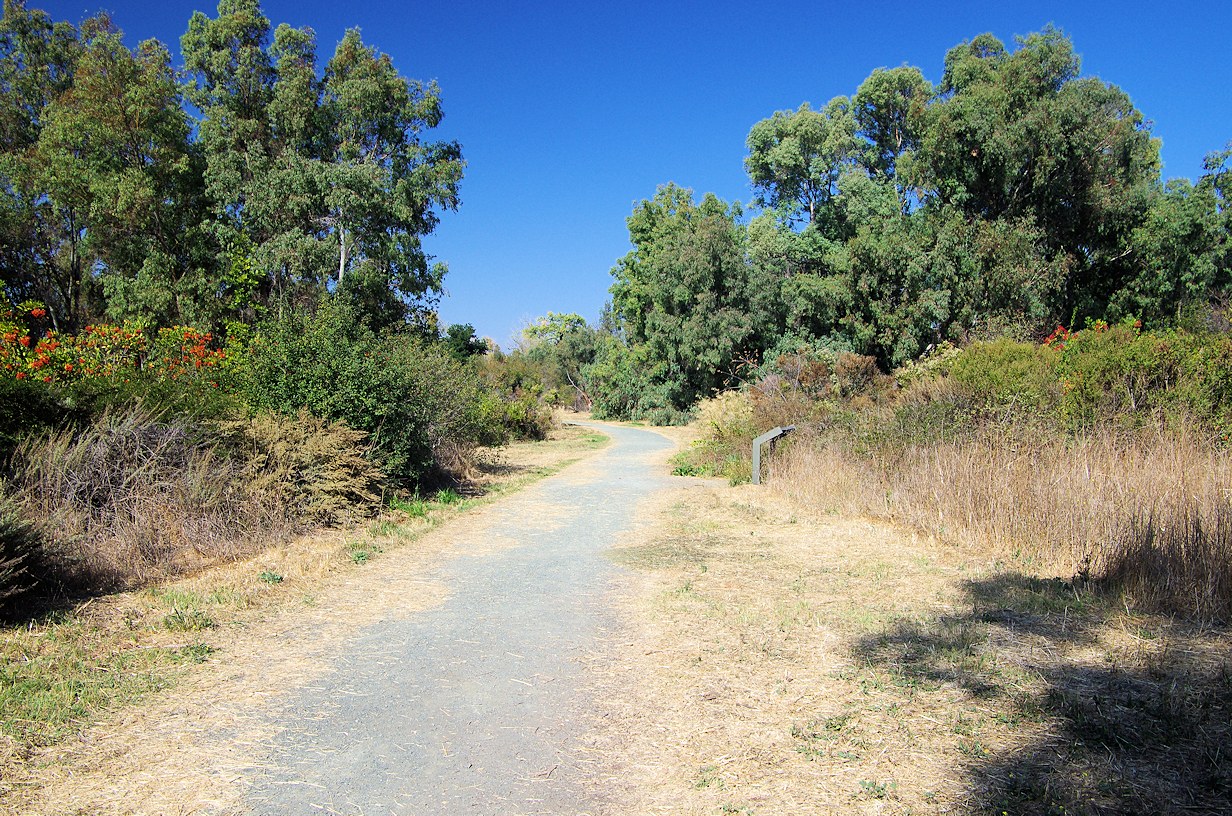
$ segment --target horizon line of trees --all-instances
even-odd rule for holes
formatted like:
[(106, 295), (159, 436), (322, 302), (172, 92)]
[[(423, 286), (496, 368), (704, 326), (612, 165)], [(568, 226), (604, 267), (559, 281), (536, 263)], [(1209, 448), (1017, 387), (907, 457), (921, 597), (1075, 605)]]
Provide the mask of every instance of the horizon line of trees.
[(533, 337), (530, 351), (581, 379), (597, 411), (608, 416), (680, 419), (697, 400), (738, 384), (743, 373), (784, 353), (845, 351), (874, 358), (888, 372), (943, 342), (999, 337), (1040, 340), (1059, 325), (1080, 327), (1091, 321), (1139, 320), (1149, 330), (1225, 305), (1232, 290), (1232, 144), (1207, 156), (1201, 178), (1162, 180), (1158, 141), (1123, 89), (1084, 75), (1070, 39), (1050, 27), (1018, 39), (1015, 50), (985, 33), (948, 51), (941, 80), (935, 86), (914, 66), (874, 70), (852, 95), (775, 113), (751, 127), (745, 167), (756, 195), (748, 218), (741, 205), (667, 183), (637, 205), (627, 221), (633, 249), (614, 265), (610, 304), (595, 328), (552, 314), (542, 321), (573, 333), (567, 344)]

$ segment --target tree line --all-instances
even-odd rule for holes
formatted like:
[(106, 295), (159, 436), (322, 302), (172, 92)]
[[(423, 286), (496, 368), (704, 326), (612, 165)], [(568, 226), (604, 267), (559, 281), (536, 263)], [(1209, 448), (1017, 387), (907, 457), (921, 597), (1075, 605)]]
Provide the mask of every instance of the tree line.
[(1152, 329), (1222, 307), (1230, 293), (1232, 145), (1207, 156), (1200, 179), (1162, 181), (1159, 141), (1123, 89), (1083, 74), (1071, 40), (1051, 27), (1019, 39), (1013, 49), (986, 33), (948, 51), (941, 80), (935, 85), (913, 66), (874, 70), (851, 95), (775, 113), (750, 128), (744, 162), (755, 197), (749, 208), (668, 184), (636, 206), (627, 223), (633, 249), (612, 268), (611, 302), (598, 327), (571, 328), (592, 337), (565, 345), (597, 408), (608, 415), (677, 418), (700, 398), (739, 383), (743, 372), (781, 353), (809, 348), (871, 356), (885, 371), (914, 359), (936, 344), (1002, 336), (1040, 340), (1059, 325), (1081, 327), (1092, 321), (1138, 321)]
[(464, 164), (458, 144), (429, 138), (443, 116), (438, 87), (399, 75), (389, 57), (363, 42), (358, 30), (349, 30), (322, 67), (313, 30), (269, 23), (256, 0), (220, 0), (215, 17), (194, 13), (180, 42), (183, 66), (174, 66), (166, 46), (154, 39), (126, 48), (119, 30), (105, 13), (75, 26), (28, 7), (23, 0), (5, 0), (0, 29), (0, 276), (11, 302), (38, 301), (55, 331), (72, 333), (94, 321), (221, 327), (232, 321), (252, 323), (278, 305), (314, 302), (326, 292), (341, 292), (375, 328), (426, 321), (446, 270), (425, 251), (421, 240), (434, 229), (440, 212), (456, 208)]

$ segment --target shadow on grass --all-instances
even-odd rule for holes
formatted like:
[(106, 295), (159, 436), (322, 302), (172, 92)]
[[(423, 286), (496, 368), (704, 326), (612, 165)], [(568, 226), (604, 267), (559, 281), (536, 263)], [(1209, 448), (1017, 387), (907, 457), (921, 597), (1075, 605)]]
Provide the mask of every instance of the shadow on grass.
[(971, 610), (926, 624), (904, 623), (884, 635), (863, 639), (856, 650), (870, 665), (913, 679), (958, 686), (996, 712), (1001, 723), (1034, 723), (1031, 740), (1010, 750), (965, 761), (972, 814), (1232, 814), (1232, 668), (1226, 631), (1198, 630), (1158, 618), (1145, 638), (1165, 638), (1140, 655), (1114, 655), (1099, 647), (1098, 636), (1111, 614), (1066, 583), (1009, 573), (989, 580), (967, 582), (965, 589)]

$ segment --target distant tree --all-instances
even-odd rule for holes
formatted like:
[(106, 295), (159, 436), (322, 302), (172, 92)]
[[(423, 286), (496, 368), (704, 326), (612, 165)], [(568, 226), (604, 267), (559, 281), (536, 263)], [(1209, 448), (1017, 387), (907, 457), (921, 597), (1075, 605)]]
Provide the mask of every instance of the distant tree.
[(774, 288), (746, 262), (743, 227), (736, 221), (741, 211), (710, 194), (694, 204), (692, 191), (670, 184), (660, 188), (654, 199), (641, 201), (627, 221), (634, 250), (620, 260), (612, 271), (616, 280), (612, 287), (613, 308), (629, 346), (642, 349), (655, 401), (666, 408), (683, 409), (731, 381), (734, 360), (763, 347), (773, 312)]
[(469, 324), (453, 324), (449, 325), (442, 339), (445, 346), (456, 359), (463, 360), (486, 354), (489, 350), (487, 343), (476, 335), (474, 326)]
[(550, 313), (533, 321), (523, 329), (521, 347), (523, 355), (541, 366), (543, 384), (549, 391), (557, 393), (557, 401), (572, 405), (576, 410), (590, 410), (593, 401), (592, 390), (586, 371), (595, 360), (601, 340), (600, 332), (592, 327), (577, 313)]

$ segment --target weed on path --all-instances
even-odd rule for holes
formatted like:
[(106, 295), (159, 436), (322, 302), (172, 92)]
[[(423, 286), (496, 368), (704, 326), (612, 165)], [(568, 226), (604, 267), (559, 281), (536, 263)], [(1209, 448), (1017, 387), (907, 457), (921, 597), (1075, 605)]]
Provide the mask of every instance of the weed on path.
[(688, 496), (661, 508), (658, 532), (651, 540), (631, 541), (612, 556), (630, 569), (623, 592), (626, 629), (597, 668), (609, 700), (596, 715), (595, 752), (609, 758), (605, 775), (624, 812), (688, 814), (954, 813), (983, 814), (1219, 813), (1232, 811), (1232, 640), (1225, 629), (1191, 627), (1173, 620), (1134, 614), (1069, 582), (1042, 579), (982, 555), (866, 521), (806, 515), (770, 491), (711, 482), (691, 481)]

